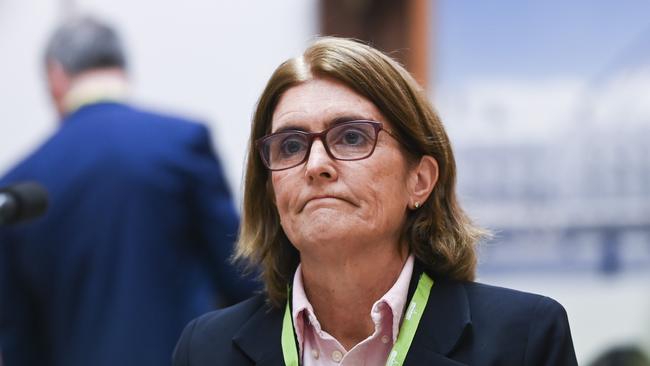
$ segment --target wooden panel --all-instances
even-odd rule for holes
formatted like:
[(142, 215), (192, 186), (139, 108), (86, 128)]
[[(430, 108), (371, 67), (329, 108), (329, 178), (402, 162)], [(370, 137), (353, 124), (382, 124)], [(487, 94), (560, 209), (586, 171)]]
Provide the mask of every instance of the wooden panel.
[(321, 0), (320, 5), (321, 34), (348, 37), (362, 40), (387, 53), (401, 62), (423, 86), (427, 87), (429, 80), (429, 25), (431, 0)]

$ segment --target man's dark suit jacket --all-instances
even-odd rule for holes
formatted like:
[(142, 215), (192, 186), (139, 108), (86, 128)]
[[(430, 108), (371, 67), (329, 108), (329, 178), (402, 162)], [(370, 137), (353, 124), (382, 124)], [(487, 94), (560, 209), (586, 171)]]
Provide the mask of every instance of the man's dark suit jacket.
[(44, 365), (64, 366), (167, 365), (184, 325), (193, 318), (216, 308), (217, 303), (235, 303), (252, 295), (251, 284), (242, 282), (228, 262), (238, 227), (238, 218), (219, 163), (213, 151), (207, 129), (198, 123), (143, 111), (118, 103), (99, 103), (83, 107), (69, 116), (50, 139), (0, 181), (2, 185), (31, 179), (41, 183), (49, 190), (51, 205), (46, 216), (33, 222), (0, 230), (0, 340), (5, 366)]
[[(498, 366), (546, 365), (551, 366), (562, 366), (577, 365), (566, 313), (560, 304), (547, 297), (470, 282), (457, 282), (433, 275), (434, 284), (426, 307), (404, 365), (451, 366), (457, 365)], [(281, 334), (283, 309), (272, 308), (267, 305), (263, 296), (259, 295), (244, 302), (229, 308), (209, 313), (193, 321), (185, 328), (174, 353), (174, 366), (245, 365), (284, 365), (281, 344)], [(416, 265), (409, 289), (409, 300), (414, 292), (422, 266)]]

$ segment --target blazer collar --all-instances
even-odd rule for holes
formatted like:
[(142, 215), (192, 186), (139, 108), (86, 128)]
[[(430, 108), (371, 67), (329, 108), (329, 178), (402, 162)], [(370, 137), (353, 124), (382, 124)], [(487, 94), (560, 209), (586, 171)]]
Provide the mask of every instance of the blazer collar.
[(263, 304), (233, 337), (233, 341), (240, 349), (245, 354), (253, 361), (253, 364), (261, 366), (271, 366), (284, 365), (284, 361), (281, 344), (281, 335), (283, 315), (282, 311), (269, 305), (264, 302)]
[[(458, 366), (463, 364), (448, 358), (471, 326), (471, 319), (468, 299), (464, 287), (460, 283), (446, 279), (440, 276), (429, 274), (434, 282), (428, 302), (405, 361), (405, 365), (423, 365)], [(233, 342), (258, 366), (284, 365), (284, 361), (281, 346), (281, 335), (283, 310), (272, 307), (264, 303), (233, 337)], [(407, 297), (410, 301), (424, 267), (416, 259)]]
[[(429, 273), (434, 282), (428, 302), (405, 361), (405, 365), (420, 365), (424, 364), (439, 365), (464, 365), (448, 358), (460, 342), (465, 333), (469, 331), (471, 326), (471, 318), (469, 304), (465, 288), (460, 283), (446, 279), (444, 277)], [(409, 301), (413, 294), (420, 276), (424, 271), (424, 266), (416, 260), (414, 270), (409, 289)]]

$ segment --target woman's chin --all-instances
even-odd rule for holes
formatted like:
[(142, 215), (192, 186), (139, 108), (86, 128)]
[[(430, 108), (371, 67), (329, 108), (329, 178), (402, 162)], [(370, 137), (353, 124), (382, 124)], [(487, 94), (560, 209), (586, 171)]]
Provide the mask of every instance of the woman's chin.
[(349, 219), (346, 223), (343, 217), (333, 218), (319, 216), (302, 225), (299, 225), (294, 232), (294, 236), (288, 233), (291, 241), (296, 244), (301, 243), (310, 243), (329, 244), (333, 241), (343, 241), (350, 240), (352, 236), (357, 236), (356, 227)]

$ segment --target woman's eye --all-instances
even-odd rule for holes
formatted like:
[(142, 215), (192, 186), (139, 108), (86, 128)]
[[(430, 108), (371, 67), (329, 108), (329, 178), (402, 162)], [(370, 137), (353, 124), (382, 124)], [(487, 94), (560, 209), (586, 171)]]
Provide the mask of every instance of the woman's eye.
[(298, 139), (293, 138), (289, 138), (284, 141), (283, 142), (281, 146), (281, 152), (286, 155), (290, 155), (298, 153), (302, 151), (304, 146), (304, 142)]
[(350, 131), (346, 132), (343, 138), (345, 143), (354, 145), (358, 144), (361, 141), (362, 137), (358, 132), (354, 131)]
[(369, 139), (368, 135), (363, 131), (356, 129), (347, 129), (342, 133), (338, 139), (337, 143), (341, 144), (346, 145), (354, 146), (361, 145), (368, 143)]

